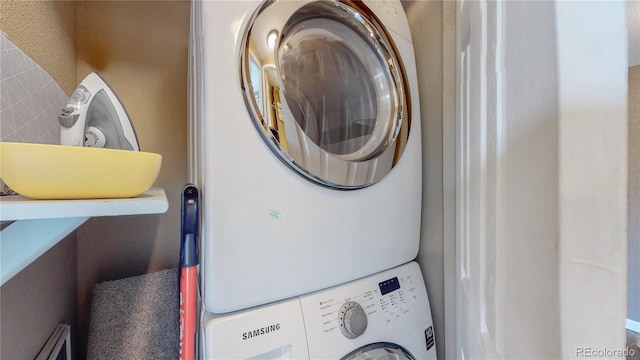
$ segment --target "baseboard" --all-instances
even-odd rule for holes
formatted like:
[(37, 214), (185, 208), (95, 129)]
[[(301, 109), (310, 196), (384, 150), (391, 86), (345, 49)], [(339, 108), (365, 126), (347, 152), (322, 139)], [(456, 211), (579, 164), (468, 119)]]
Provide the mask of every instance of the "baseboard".
[(640, 322), (628, 319), (626, 321), (626, 329), (633, 331), (637, 333), (640, 333)]

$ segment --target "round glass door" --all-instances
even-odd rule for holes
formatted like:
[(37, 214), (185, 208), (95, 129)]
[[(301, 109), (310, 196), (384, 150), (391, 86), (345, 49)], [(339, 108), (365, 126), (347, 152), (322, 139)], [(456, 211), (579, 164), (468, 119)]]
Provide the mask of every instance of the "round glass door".
[(242, 82), (245, 100), (256, 127), (273, 152), (287, 165), (309, 180), (327, 187), (346, 190), (366, 187), (382, 179), (398, 162), (408, 139), (410, 124), (408, 91), (400, 58), (396, 54), (393, 42), (375, 16), (361, 3), (330, 1), (295, 2), (291, 1), (269, 1), (257, 10), (246, 32), (241, 57)]
[(413, 358), (406, 349), (396, 344), (381, 342), (383, 343), (376, 343), (365, 346), (354, 351), (341, 359), (343, 360), (413, 360)]

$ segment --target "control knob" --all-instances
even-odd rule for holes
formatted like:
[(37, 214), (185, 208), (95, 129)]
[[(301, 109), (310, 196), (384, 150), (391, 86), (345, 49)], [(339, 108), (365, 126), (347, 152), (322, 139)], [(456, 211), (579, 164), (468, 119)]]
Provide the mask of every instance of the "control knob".
[(367, 316), (361, 305), (353, 301), (348, 301), (342, 305), (339, 315), (339, 319), (340, 329), (345, 337), (352, 339), (356, 338), (364, 333), (368, 324)]

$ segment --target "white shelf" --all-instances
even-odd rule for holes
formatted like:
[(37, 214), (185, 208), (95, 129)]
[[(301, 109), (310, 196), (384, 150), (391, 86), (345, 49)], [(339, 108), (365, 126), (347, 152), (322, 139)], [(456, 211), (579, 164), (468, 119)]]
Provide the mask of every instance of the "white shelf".
[(109, 216), (164, 213), (169, 208), (165, 192), (162, 188), (153, 188), (135, 198), (115, 199), (60, 200), (34, 200), (18, 195), (0, 197), (0, 221), (82, 217)]
[(154, 188), (135, 198), (120, 199), (80, 200), (32, 200), (19, 195), (0, 197), (0, 221), (15, 221), (0, 232), (0, 286), (10, 279), (86, 221), (89, 217), (165, 213), (168, 208), (168, 202), (163, 188)]
[(66, 218), (27, 220), (17, 221), (5, 228), (0, 234), (0, 285), (2, 285), (18, 273), (86, 221), (89, 217), (81, 217), (79, 218)]

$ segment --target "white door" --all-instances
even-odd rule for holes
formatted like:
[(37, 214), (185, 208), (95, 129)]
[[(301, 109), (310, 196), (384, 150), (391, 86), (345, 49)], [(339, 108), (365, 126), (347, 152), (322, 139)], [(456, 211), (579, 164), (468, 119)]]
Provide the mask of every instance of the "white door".
[(608, 2), (458, 1), (457, 17), (456, 232), (456, 358), (571, 358), (587, 356), (586, 352), (624, 349), (626, 266), (626, 94), (627, 64), (624, 2)]

